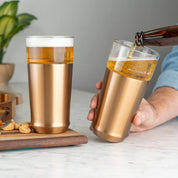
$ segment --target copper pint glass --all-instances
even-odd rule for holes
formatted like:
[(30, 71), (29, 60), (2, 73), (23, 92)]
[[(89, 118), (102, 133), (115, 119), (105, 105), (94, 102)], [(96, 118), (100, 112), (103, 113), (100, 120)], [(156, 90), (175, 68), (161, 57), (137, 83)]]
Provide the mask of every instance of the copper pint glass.
[(155, 51), (147, 47), (136, 47), (134, 51), (130, 51), (132, 43), (127, 41), (115, 40), (112, 47), (107, 64), (101, 92), (99, 98), (99, 102), (98, 107), (96, 111), (96, 116), (92, 124), (93, 132), (99, 137), (105, 140), (112, 142), (120, 142), (128, 136), (132, 120), (145, 93), (148, 83), (151, 79), (156, 65), (159, 58), (159, 54)]
[(61, 36), (30, 36), (26, 38), (26, 47), (27, 55), (28, 71), (29, 89), (30, 101), (31, 117), (31, 121), (32, 125), (36, 132), (41, 133), (60, 133), (65, 132), (68, 128), (69, 124), (70, 106), (71, 89), (72, 79), (73, 57), (73, 49), (74, 41), (73, 37)]

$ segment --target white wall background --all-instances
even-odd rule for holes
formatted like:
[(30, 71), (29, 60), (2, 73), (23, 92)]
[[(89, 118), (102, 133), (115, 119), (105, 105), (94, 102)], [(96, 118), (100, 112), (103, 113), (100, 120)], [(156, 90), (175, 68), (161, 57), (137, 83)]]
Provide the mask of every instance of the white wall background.
[[(25, 51), (25, 37), (29, 35), (71, 35), (75, 36), (74, 66), (73, 75), (73, 88), (94, 92), (95, 91), (94, 86), (97, 81), (103, 78), (107, 59), (111, 48), (113, 39), (120, 39), (133, 41), (134, 39), (135, 32), (139, 31), (150, 30), (155, 28), (174, 24), (178, 22), (178, 0), (21, 0), (19, 4), (19, 13), (26, 12), (34, 14), (39, 19), (32, 22), (31, 26), (18, 34), (13, 38), (4, 59), (4, 62), (12, 62), (16, 64), (15, 74), (10, 82), (27, 82), (26, 52)], [(161, 62), (165, 56), (170, 50), (172, 48), (163, 47), (161, 48), (156, 48), (161, 55), (161, 57), (156, 71), (148, 89), (147, 96), (150, 93), (160, 71)], [(0, 0), (0, 4), (4, 1)]]

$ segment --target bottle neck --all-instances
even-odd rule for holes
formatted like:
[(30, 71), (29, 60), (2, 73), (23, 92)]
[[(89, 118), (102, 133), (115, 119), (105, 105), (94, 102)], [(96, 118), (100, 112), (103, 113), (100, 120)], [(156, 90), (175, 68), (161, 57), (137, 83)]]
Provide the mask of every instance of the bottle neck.
[(137, 46), (143, 46), (143, 35), (142, 37), (143, 33), (144, 32), (137, 32), (135, 36), (135, 42)]
[(135, 43), (139, 46), (144, 46), (148, 45), (153, 46), (173, 46), (178, 45), (178, 25), (176, 25), (172, 26), (164, 27), (148, 31), (144, 32), (137, 32), (135, 36)]

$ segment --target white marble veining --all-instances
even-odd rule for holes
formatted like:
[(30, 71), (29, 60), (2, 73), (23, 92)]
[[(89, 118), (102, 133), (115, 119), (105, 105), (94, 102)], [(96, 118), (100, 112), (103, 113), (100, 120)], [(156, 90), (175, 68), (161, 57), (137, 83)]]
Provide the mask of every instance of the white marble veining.
[[(98, 138), (88, 129), (90, 124), (86, 119), (89, 109), (89, 103), (93, 94), (75, 90), (72, 91), (71, 114), (70, 118), (71, 122), (70, 128), (71, 128), (87, 136), (89, 140), (88, 144), (75, 146), (50, 148), (27, 149), (11, 151), (0, 151), (0, 178), (69, 178), (73, 177), (80, 178), (116, 178), (167, 178), (165, 177), (174, 178), (178, 176), (178, 120), (175, 119), (163, 125), (149, 131), (141, 133), (131, 133), (128, 138), (121, 143), (108, 143)], [(23, 104), (17, 106), (15, 121), (25, 121), (30, 120), (29, 104), (28, 97), (28, 88), (27, 84), (11, 84), (8, 88), (8, 90), (16, 91), (23, 94)], [(7, 87), (1, 87), (0, 90), (7, 89)]]

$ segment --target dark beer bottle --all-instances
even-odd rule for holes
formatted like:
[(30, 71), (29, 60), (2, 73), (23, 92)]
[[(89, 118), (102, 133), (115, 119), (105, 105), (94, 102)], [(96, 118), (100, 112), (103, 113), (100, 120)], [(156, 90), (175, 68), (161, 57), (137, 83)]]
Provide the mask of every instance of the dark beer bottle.
[(144, 32), (137, 32), (135, 36), (135, 42), (137, 46), (173, 46), (178, 45), (178, 25), (173, 25), (175, 26), (169, 26), (156, 29)]

